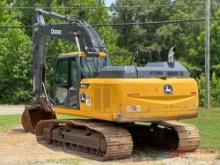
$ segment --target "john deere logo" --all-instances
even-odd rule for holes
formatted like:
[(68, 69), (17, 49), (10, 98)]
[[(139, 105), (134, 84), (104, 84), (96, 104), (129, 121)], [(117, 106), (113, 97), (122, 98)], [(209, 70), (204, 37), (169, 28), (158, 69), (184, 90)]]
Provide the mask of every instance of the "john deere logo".
[(62, 31), (61, 30), (51, 29), (51, 34), (56, 35), (62, 35)]
[(164, 85), (164, 93), (167, 95), (169, 95), (173, 93), (173, 89), (171, 85)]

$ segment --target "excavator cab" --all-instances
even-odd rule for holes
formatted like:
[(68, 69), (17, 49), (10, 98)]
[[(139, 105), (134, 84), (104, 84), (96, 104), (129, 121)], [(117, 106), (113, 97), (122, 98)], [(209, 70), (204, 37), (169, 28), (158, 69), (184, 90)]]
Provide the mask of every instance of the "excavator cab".
[[(100, 69), (107, 66), (111, 66), (110, 60), (109, 60), (108, 56), (100, 56), (100, 54), (87, 55), (87, 56), (82, 55), (82, 52), (75, 52), (69, 53), (59, 55), (56, 61), (55, 71), (54, 75), (55, 79), (54, 84), (54, 97), (50, 99), (44, 100), (48, 103), (49, 102), (54, 106), (58, 107), (71, 108), (76, 110), (80, 110), (79, 93), (80, 85), (80, 81), (85, 78), (92, 78), (97, 77)], [(35, 132), (35, 127), (38, 121), (43, 120), (52, 119), (56, 119), (56, 114), (51, 111), (47, 109), (49, 109), (46, 104), (45, 107), (36, 105), (37, 106), (28, 106), (27, 105), (22, 117), (22, 122), (23, 126), (26, 131)], [(42, 105), (44, 101), (42, 100), (37, 101)], [(44, 96), (44, 98), (48, 98), (48, 96)], [(46, 88), (45, 91), (46, 94)]]
[(57, 59), (55, 74), (54, 96), (54, 103), (59, 106), (61, 106), (79, 108), (79, 104), (78, 97), (79, 90), (80, 74), (79, 69), (80, 71), (79, 64), (79, 58), (75, 56), (62, 56)]
[(53, 99), (56, 106), (69, 107), (76, 109), (80, 109), (79, 97), (80, 81), (84, 78), (90, 78), (97, 77), (99, 70), (104, 67), (107, 66), (111, 65), (109, 62), (108, 57), (91, 56), (85, 57), (87, 56), (81, 57), (80, 56), (80, 55), (76, 53), (70, 53), (66, 54), (61, 54), (57, 59), (55, 73), (54, 95)]

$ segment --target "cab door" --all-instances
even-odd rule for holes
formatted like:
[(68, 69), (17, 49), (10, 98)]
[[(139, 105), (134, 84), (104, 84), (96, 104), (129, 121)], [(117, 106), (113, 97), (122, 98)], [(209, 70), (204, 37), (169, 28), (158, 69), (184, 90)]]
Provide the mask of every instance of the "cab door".
[(79, 58), (78, 56), (74, 57), (75, 56), (71, 56), (69, 57), (61, 57), (57, 59), (56, 69), (55, 74), (55, 78), (54, 99), (55, 103), (57, 106), (68, 107), (72, 108), (79, 109), (79, 93), (80, 77), (80, 71)]

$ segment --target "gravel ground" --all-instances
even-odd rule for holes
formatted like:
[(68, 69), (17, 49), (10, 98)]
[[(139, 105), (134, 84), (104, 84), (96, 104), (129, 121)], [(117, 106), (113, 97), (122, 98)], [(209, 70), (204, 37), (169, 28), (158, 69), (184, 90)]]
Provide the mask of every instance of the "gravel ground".
[(217, 153), (205, 151), (198, 151), (190, 153), (185, 154), (181, 153), (170, 152), (162, 150), (146, 147), (148, 148), (135, 148), (133, 153), (131, 157), (127, 159), (110, 161), (104, 162), (100, 162), (83, 158), (63, 151), (62, 149), (46, 144), (42, 145), (37, 143), (36, 139), (34, 134), (24, 132), (22, 128), (18, 127), (1, 134), (0, 139), (0, 156), (1, 164), (6, 165), (61, 165), (65, 164), (70, 165), (70, 164), (77, 165), (91, 165), (89, 164), (98, 165), (118, 165), (122, 164), (129, 165), (188, 165), (220, 165), (220, 160), (216, 160)]
[(7, 115), (22, 114), (24, 110), (24, 108), (26, 106), (22, 105), (0, 105), (0, 115)]

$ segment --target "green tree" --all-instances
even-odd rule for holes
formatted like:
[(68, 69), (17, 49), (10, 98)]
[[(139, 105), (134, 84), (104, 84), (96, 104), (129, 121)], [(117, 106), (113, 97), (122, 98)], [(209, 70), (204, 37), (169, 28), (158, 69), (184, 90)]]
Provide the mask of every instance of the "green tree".
[[(31, 50), (31, 42), (29, 38), (25, 33), (25, 29), (1, 29), (0, 32), (0, 90), (0, 103), (14, 103), (25, 102), (29, 100), (29, 94), (31, 90), (31, 79), (30, 68), (31, 58), (30, 54)], [(0, 25), (3, 26), (11, 25), (17, 26), (21, 25), (21, 24), (16, 17), (16, 13), (12, 11), (1, 9), (0, 10)], [(7, 4), (5, 0), (1, 0), (0, 5), (2, 7), (7, 7)]]
[[(170, 47), (175, 46), (177, 47), (177, 52), (176, 57), (182, 61), (185, 61), (187, 64), (191, 62), (191, 58), (189, 57), (189, 53), (191, 48), (197, 48), (196, 39), (199, 34), (204, 28), (202, 23), (196, 22), (191, 22), (187, 23), (165, 24), (151, 24), (136, 26), (125, 26), (121, 28), (116, 29), (119, 35), (117, 45), (124, 48), (133, 53), (136, 50), (157, 50), (160, 54), (162, 60), (166, 60), (168, 51)], [(181, 20), (203, 18), (204, 12), (204, 2), (189, 0), (184, 1), (178, 0), (173, 1), (169, 0), (147, 0), (149, 1), (141, 0), (134, 1), (128, 0), (117, 0), (113, 7), (113, 22), (137, 22), (135, 23), (144, 22), (158, 21)], [(118, 8), (114, 6), (131, 6), (127, 8)]]
[[(218, 78), (220, 75), (220, 59), (219, 55), (220, 51), (220, 25), (219, 21), (213, 21), (211, 25), (211, 62), (211, 73), (215, 73)], [(205, 51), (205, 32), (203, 31), (201, 31), (198, 35), (195, 40), (196, 46), (191, 48), (189, 52), (189, 55), (187, 60), (190, 61), (191, 65), (195, 67), (200, 68), (200, 73), (204, 72), (204, 67), (205, 55), (204, 57)], [(219, 18), (220, 16), (220, 9), (218, 9), (213, 15), (214, 18)]]

